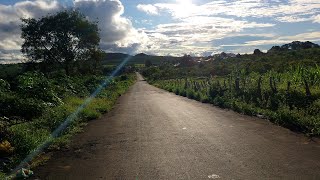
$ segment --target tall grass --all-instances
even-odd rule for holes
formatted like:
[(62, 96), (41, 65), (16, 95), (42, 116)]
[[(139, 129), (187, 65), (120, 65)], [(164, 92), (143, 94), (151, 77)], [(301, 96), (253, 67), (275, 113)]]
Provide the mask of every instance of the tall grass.
[[(41, 115), (27, 121), (23, 121), (17, 124), (9, 125), (6, 129), (6, 137), (1, 137), (8, 140), (14, 148), (14, 153), (10, 156), (11, 162), (6, 168), (2, 167), (3, 170), (8, 169), (18, 163), (23, 158), (31, 152), (44, 141), (51, 133), (55, 129), (72, 113), (83, 103), (86, 97), (82, 95), (77, 95), (75, 94), (70, 96), (66, 96), (59, 105), (47, 108), (43, 111)], [(129, 75), (124, 75), (115, 78), (111, 84), (107, 87), (95, 98), (91, 102), (61, 135), (60, 137), (55, 140), (49, 149), (54, 149), (66, 145), (73, 134), (81, 131), (81, 128), (87, 121), (99, 118), (102, 114), (111, 110), (118, 97), (122, 94), (132, 85), (135, 80), (135, 75), (131, 74)]]
[(266, 117), (277, 124), (287, 127), (293, 130), (303, 132), (311, 136), (320, 134), (320, 67), (316, 66), (312, 68), (306, 68), (298, 66), (290, 68), (290, 70), (281, 73), (273, 71), (269, 71), (263, 74), (253, 72), (248, 74), (245, 70), (235, 71), (224, 77), (198, 78), (173, 79), (167, 80), (156, 80), (152, 82), (154, 85), (172, 92), (176, 94), (200, 101), (204, 102), (208, 102), (223, 108), (229, 108), (241, 113), (249, 115), (256, 115)]

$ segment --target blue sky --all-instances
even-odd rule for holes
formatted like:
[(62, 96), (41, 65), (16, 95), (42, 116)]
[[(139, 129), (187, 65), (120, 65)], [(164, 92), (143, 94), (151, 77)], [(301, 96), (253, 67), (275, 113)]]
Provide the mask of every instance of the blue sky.
[(291, 42), (296, 40), (320, 43), (320, 0), (314, 0), (74, 0), (0, 0), (0, 59), (18, 59), (23, 57), (19, 52), (21, 43), (19, 26), (21, 17), (39, 18), (44, 15), (57, 12), (66, 8), (78, 8), (90, 19), (99, 19), (99, 26), (101, 30), (101, 48), (108, 52), (121, 52), (133, 54), (143, 52), (148, 54), (165, 55), (179, 55), (188, 54), (199, 56), (223, 52), (246, 53), (252, 53), (254, 49), (258, 48), (265, 51), (269, 49), (274, 45), (279, 45)]

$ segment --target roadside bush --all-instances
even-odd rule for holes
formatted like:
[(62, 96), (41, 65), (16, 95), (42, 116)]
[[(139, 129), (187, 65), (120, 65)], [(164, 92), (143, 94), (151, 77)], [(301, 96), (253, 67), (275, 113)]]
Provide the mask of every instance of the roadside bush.
[(16, 99), (16, 101), (12, 104), (16, 107), (14, 108), (17, 108), (15, 112), (12, 112), (12, 115), (16, 115), (24, 118), (28, 120), (30, 120), (36, 117), (39, 117), (45, 110), (48, 106), (41, 100), (36, 99), (32, 98), (27, 98), (25, 99)]
[(176, 95), (179, 95), (179, 88), (175, 87), (173, 91)]
[(58, 105), (61, 101), (61, 100), (54, 91), (54, 87), (51, 81), (45, 77), (43, 73), (37, 72), (28, 72), (22, 75), (21, 75), (17, 78), (18, 84), (17, 89), (18, 87), (17, 92), (21, 97), (26, 98), (32, 98), (41, 100), (45, 102), (49, 102)]
[(181, 88), (179, 91), (179, 95), (186, 97), (186, 95), (187, 97), (186, 90)]
[(65, 104), (57, 107), (47, 109), (42, 115), (42, 116), (34, 120), (34, 126), (40, 129), (48, 129), (50, 132), (57, 128), (68, 116), (69, 115), (73, 112), (74, 108), (70, 107), (70, 105)]
[(10, 142), (12, 142), (13, 147), (15, 147), (15, 154), (19, 156), (20, 157), (24, 157), (37, 147), (40, 144), (48, 138), (49, 134), (50, 134), (48, 130), (44, 129), (35, 128), (34, 124), (30, 122), (16, 125), (10, 127), (9, 130), (12, 135)]
[(0, 79), (0, 92), (5, 92), (10, 90), (10, 84), (4, 80), (2, 79)]
[(0, 93), (0, 108), (1, 110), (0, 115), (10, 117), (14, 116), (18, 116), (23, 118), (27, 120), (31, 120), (32, 118), (40, 116), (48, 106), (48, 105), (43, 102), (42, 100), (31, 98), (23, 98), (18, 96), (11, 93)]
[(186, 92), (186, 96), (191, 99), (195, 99), (195, 92), (193, 90), (189, 89), (187, 89)]
[[(154, 76), (152, 82), (157, 84), (158, 87), (174, 92), (175, 94), (183, 96), (203, 102), (208, 102), (223, 108), (230, 108), (237, 112), (254, 116), (258, 114), (268, 118), (278, 124), (299, 131), (311, 134), (315, 132), (319, 132), (317, 119), (320, 117), (320, 66), (305, 67), (298, 66), (277, 72), (272, 69), (263, 73), (249, 72), (245, 69), (238, 70), (238, 68), (225, 76), (210, 76), (204, 78), (195, 76), (188, 74), (181, 76), (181, 74), (171, 74), (173, 79), (169, 79), (170, 75), (167, 79), (161, 78), (155, 79)], [(179, 67), (179, 72), (185, 69)], [(165, 69), (160, 72), (166, 74)], [(308, 124), (308, 116), (311, 120)]]
[(312, 115), (319, 115), (320, 113), (320, 99), (319, 99), (317, 100), (316, 100), (312, 103), (308, 109), (308, 113)]
[(319, 117), (311, 116), (312, 117), (308, 116), (310, 117), (301, 117), (300, 122), (301, 122), (303, 127), (307, 127), (306, 131), (304, 132), (307, 133), (309, 135), (313, 136), (315, 135), (319, 135), (320, 133), (320, 119)]
[(225, 108), (225, 101), (222, 97), (218, 96), (214, 98), (212, 102), (213, 104), (222, 108)]
[(282, 107), (277, 111), (276, 116), (274, 119), (275, 122), (280, 125), (288, 128), (293, 130), (305, 132), (306, 130), (303, 124), (300, 120), (302, 116), (298, 110), (291, 110), (287, 107)]
[(87, 108), (85, 108), (81, 113), (81, 115), (80, 116), (84, 119), (89, 120), (93, 120), (99, 118), (101, 115), (101, 113), (95, 109)]
[(202, 101), (201, 93), (197, 92), (195, 92), (195, 96), (194, 99), (198, 101)]
[[(38, 77), (34, 78), (35, 75), (24, 74), (20, 77), (23, 84), (16, 89), (20, 93), (10, 92), (4, 92), (0, 91), (0, 139), (6, 137), (14, 149), (14, 155), (9, 158), (13, 161), (8, 165), (8, 169), (17, 164), (23, 158), (46, 140), (53, 131), (59, 126), (84, 103), (84, 101), (89, 94), (89, 89), (96, 89), (104, 77), (87, 76), (82, 78), (78, 77), (61, 77), (53, 79), (49, 84), (41, 83), (35, 83), (42, 81), (46, 77)], [(122, 94), (132, 85), (135, 80), (135, 75), (126, 75), (126, 78), (117, 77), (112, 80), (109, 86), (103, 89), (102, 92), (87, 105), (60, 135), (62, 136), (57, 139), (53, 142), (53, 146), (59, 146), (67, 142), (73, 133), (80, 132), (82, 127), (86, 121), (98, 118), (105, 112), (110, 111), (118, 97)], [(29, 96), (41, 89), (43, 87), (53, 88), (54, 92), (59, 91), (64, 93), (58, 95), (62, 97), (63, 103), (52, 106), (40, 98), (43, 94), (34, 97), (22, 96), (21, 93), (30, 89)], [(10, 116), (20, 116), (29, 122), (20, 121), (19, 124), (11, 124), (7, 122), (12, 120)], [(78, 87), (88, 85), (79, 90)], [(2, 118), (3, 115), (10, 117), (8, 118)], [(7, 136), (1, 136), (4, 132)], [(81, 96), (87, 93), (86, 97)], [(78, 90), (75, 92), (71, 91)]]
[(124, 81), (129, 79), (127, 75), (121, 75), (120, 77), (120, 81)]

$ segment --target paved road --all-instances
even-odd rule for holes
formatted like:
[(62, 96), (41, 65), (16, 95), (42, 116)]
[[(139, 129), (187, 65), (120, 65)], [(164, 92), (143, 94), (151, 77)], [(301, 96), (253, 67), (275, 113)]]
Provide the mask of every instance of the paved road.
[(83, 133), (75, 136), (69, 149), (61, 152), (57, 152), (47, 164), (35, 170), (35, 174), (41, 179), (132, 179), (144, 179), (148, 180), (159, 179), (320, 179), (320, 143), (309, 140), (301, 134), (297, 134), (261, 119), (240, 115), (234, 112), (221, 109), (184, 98), (154, 87), (141, 80), (139, 75), (139, 80), (125, 95), (121, 97), (113, 110), (102, 118), (89, 123)]

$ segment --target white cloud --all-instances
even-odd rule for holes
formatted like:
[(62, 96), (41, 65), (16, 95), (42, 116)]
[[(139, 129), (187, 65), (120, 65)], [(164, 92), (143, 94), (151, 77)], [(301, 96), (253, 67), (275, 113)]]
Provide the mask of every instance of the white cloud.
[[(77, 8), (87, 16), (89, 17), (89, 19), (94, 21), (98, 20), (98, 23), (101, 30), (100, 34), (101, 36), (102, 44), (112, 44), (117, 43), (126, 46), (131, 43), (136, 42), (137, 31), (133, 27), (131, 21), (127, 18), (121, 16), (124, 12), (124, 8), (122, 4), (119, 0), (106, 0), (108, 1), (99, 0), (97, 1), (79, 1), (75, 2), (75, 8)], [(132, 39), (132, 42), (127, 41)]]
[(191, 3), (182, 5), (173, 3), (167, 3), (145, 4), (144, 6), (151, 6), (161, 11), (171, 14), (173, 18), (179, 19), (192, 16), (215, 16), (220, 15), (224, 16), (226, 15), (238, 17), (255, 17), (259, 18), (264, 17), (271, 17), (282, 22), (293, 22), (310, 21), (310, 16), (316, 15), (320, 13), (320, 1), (316, 0), (296, 0), (280, 1), (250, 0), (239, 0), (235, 1), (225, 0), (220, 0), (218, 1), (214, 1), (201, 5), (196, 5)]
[(53, 13), (57, 11), (62, 8), (57, 1), (49, 1), (37, 0), (33, 1), (25, 1), (19, 2), (13, 5), (0, 5), (0, 51), (1, 51), (0, 55), (0, 59), (5, 59), (7, 63), (11, 59), (15, 61), (23, 56), (19, 53), (20, 47), (22, 43), (22, 39), (20, 37), (21, 32), (19, 27), (20, 23), (20, 18), (27, 18), (31, 17), (38, 18), (49, 13)]
[[(275, 25), (273, 24), (252, 22), (236, 20), (228, 18), (214, 17), (193, 16), (195, 17), (189, 17), (182, 19), (178, 22), (174, 23), (170, 23), (157, 25), (154, 29), (150, 30), (145, 30), (149, 37), (155, 45), (150, 48), (149, 52), (156, 54), (162, 54), (162, 55), (174, 52), (176, 55), (191, 54), (197, 54), (199, 55), (203, 53), (213, 52), (217, 52), (221, 47), (213, 47), (212, 41), (216, 39), (221, 39), (230, 36), (235, 36), (246, 29), (251, 28), (260, 28), (271, 27)], [(266, 34), (266, 36), (271, 36), (270, 34)], [(162, 51), (159, 53), (159, 49)]]
[(307, 18), (291, 15), (293, 16), (287, 16), (277, 17), (276, 19), (281, 22), (295, 23), (299, 22), (303, 22), (312, 20), (311, 18)]
[(12, 50), (8, 51), (0, 51), (0, 63), (8, 64), (11, 63), (16, 63), (23, 62), (25, 59), (19, 51), (15, 50)]
[[(290, 0), (286, 1), (278, 0), (271, 1), (261, 0), (219, 0), (199, 5), (191, 3), (184, 3), (184, 1), (173, 3), (161, 3), (149, 4), (160, 14), (169, 14), (173, 19), (173, 23), (161, 24), (150, 30), (145, 30), (149, 37), (156, 44), (154, 52), (158, 49), (165, 53), (175, 52), (175, 54), (182, 54), (190, 51), (200, 53), (198, 52), (219, 51), (223, 46), (213, 47), (213, 40), (222, 39), (228, 37), (234, 37), (244, 32), (248, 29), (255, 29), (257, 37), (270, 39), (272, 40), (260, 40), (249, 42), (242, 48), (237, 49), (246, 52), (252, 49), (247, 46), (259, 46), (268, 44), (272, 45), (276, 43), (287, 43), (296, 40), (305, 40), (316, 41), (319, 39), (309, 34), (305, 34), (293, 36), (278, 37), (274, 34), (266, 34), (265, 32), (269, 30), (276, 30), (271, 28), (280, 22), (294, 23), (308, 21), (316, 23), (320, 21), (320, 0)], [(268, 22), (275, 22), (273, 23), (261, 23), (260, 18), (268, 18)], [(238, 44), (225, 46), (241, 46)]]
[(62, 7), (57, 0), (49, 1), (40, 0), (37, 0), (33, 1), (23, 1), (16, 3), (13, 7), (18, 17), (29, 18), (39, 18), (44, 15), (55, 12), (61, 9)]
[(317, 15), (315, 16), (312, 17), (314, 23), (320, 23), (320, 15)]
[(158, 9), (157, 7), (150, 4), (138, 4), (137, 7), (138, 10), (145, 12), (148, 14), (153, 15), (157, 15), (159, 14)]
[[(134, 53), (141, 48), (145, 48), (144, 42), (148, 42), (148, 38), (142, 31), (140, 32), (133, 27), (131, 22), (129, 19), (122, 16), (124, 12), (124, 8), (120, 0), (76, 0), (73, 5), (88, 17), (92, 21), (98, 21), (101, 38), (101, 47), (107, 50), (111, 50), (109, 48), (124, 52), (130, 50), (130, 53)], [(14, 50), (15, 54), (19, 52), (23, 40), (19, 37), (21, 33), (19, 25), (21, 24), (20, 18), (39, 18), (49, 13), (53, 13), (67, 8), (56, 0), (49, 1), (45, 0), (40, 0), (30, 1), (26, 0), (10, 5), (0, 5), (0, 51)], [(7, 59), (12, 56), (12, 53), (2, 53), (0, 55), (0, 59)], [(19, 56), (15, 56), (14, 60)]]
[(293, 41), (320, 41), (320, 32), (306, 32), (308, 33), (303, 33), (291, 36), (278, 36), (271, 39), (265, 40), (259, 40), (249, 41), (243, 44), (239, 44), (223, 45), (224, 46), (229, 46), (227, 47), (236, 46), (252, 46), (254, 47), (264, 45), (274, 45), (278, 44), (279, 45), (289, 43)]
[[(171, 16), (170, 23), (159, 24), (150, 29), (141, 28), (137, 29), (132, 26), (132, 19), (123, 16), (124, 11), (124, 7), (120, 0), (75, 0), (73, 6), (83, 12), (90, 20), (99, 21), (99, 25), (101, 37), (101, 46), (104, 50), (131, 53), (143, 52), (152, 54), (165, 55), (181, 55), (185, 53), (199, 55), (211, 52), (219, 52), (223, 47), (230, 46), (240, 46), (240, 44), (224, 45), (213, 46), (213, 41), (219, 39), (244, 35), (250, 36), (247, 30), (256, 30), (252, 36), (261, 37), (267, 37), (262, 40), (249, 41), (236, 50), (247, 51), (252, 46), (271, 45), (285, 43), (295, 40), (306, 40), (315, 41), (319, 40), (317, 32), (302, 33), (294, 36), (277, 36), (274, 32), (279, 30), (274, 28), (278, 22), (294, 23), (307, 21), (311, 23), (320, 23), (320, 0), (275, 0), (271, 1), (267, 0), (217, 0), (203, 4), (193, 4), (192, 1), (167, 1), (172, 3), (138, 4), (137, 9), (150, 15), (165, 15)], [(22, 43), (19, 26), (21, 17), (31, 17), (38, 18), (49, 13), (53, 13), (66, 8), (62, 3), (57, 0), (23, 0), (12, 5), (0, 5), (0, 59), (17, 59), (13, 55), (18, 52)], [(150, 25), (158, 23), (154, 20), (145, 19), (136, 22), (140, 25)], [(265, 23), (261, 22), (261, 18), (267, 18), (269, 23)]]

